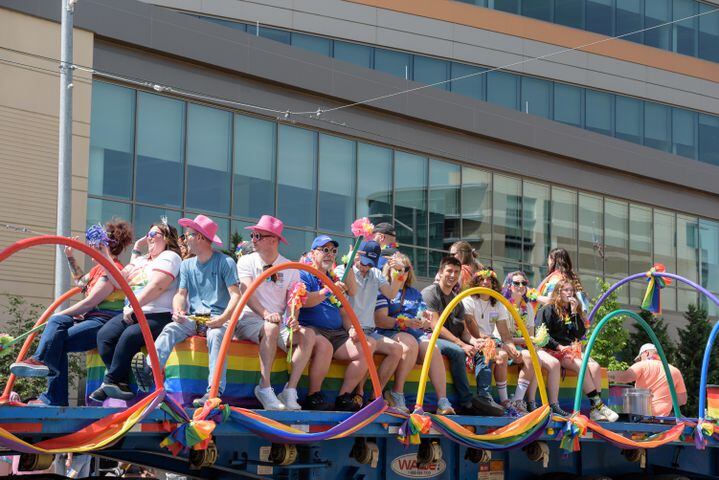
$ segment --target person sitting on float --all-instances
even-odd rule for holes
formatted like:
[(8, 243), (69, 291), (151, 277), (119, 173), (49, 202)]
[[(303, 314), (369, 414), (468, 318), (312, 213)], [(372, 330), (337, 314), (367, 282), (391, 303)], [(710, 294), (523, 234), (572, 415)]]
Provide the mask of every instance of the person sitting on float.
[[(38, 404), (60, 406), (68, 406), (68, 352), (84, 352), (96, 348), (96, 335), (102, 326), (121, 312), (124, 305), (125, 296), (123, 292), (109, 281), (105, 269), (96, 263), (86, 275), (75, 260), (72, 247), (65, 247), (65, 253), (71, 268), (71, 272), (76, 285), (82, 287), (85, 298), (74, 305), (57, 313), (49, 318), (34, 354), (24, 361), (13, 363), (9, 371), (19, 377), (48, 377), (48, 385), (46, 391), (29, 404)], [(99, 250), (102, 244), (106, 244), (113, 263), (120, 270), (124, 269), (117, 257), (132, 243), (133, 233), (131, 225), (125, 221), (113, 219), (103, 227), (94, 226), (89, 229), (86, 235), (88, 243)]]
[[(486, 350), (486, 346), (475, 355), (475, 367), (478, 372), (477, 388), (484, 388), (483, 395), (490, 395), (491, 373), (493, 371), (501, 405), (508, 411), (514, 411), (520, 415), (528, 413), (523, 397), (530, 382), (534, 377), (529, 351), (518, 349), (515, 345), (515, 323), (502, 303), (487, 293), (463, 298), (463, 304), (467, 313), (473, 317), (468, 326), (475, 325), (478, 330), (471, 333), (487, 342), (495, 342), (496, 348), (494, 358), (488, 362), (482, 350)], [(483, 287), (501, 294), (500, 285), (495, 272), (488, 266), (474, 274), (470, 287)], [(507, 384), (508, 364), (515, 363), (520, 365), (520, 370), (517, 388), (512, 399), (508, 399)]]
[[(428, 350), (432, 324), (420, 292), (412, 287), (414, 276), (411, 260), (405, 254), (395, 253), (395, 265), (385, 264), (383, 274), (388, 283), (396, 278), (400, 286), (399, 292), (391, 299), (380, 293), (377, 298), (374, 315), (378, 333), (398, 341), (403, 347), (403, 359), (395, 373), (394, 385), (391, 394), (395, 406), (400, 405), (406, 406), (404, 391), (405, 380), (415, 364), (423, 361)], [(446, 373), (441, 353), (435, 344), (429, 371), (429, 377), (438, 397), (437, 414), (454, 416), (455, 412), (447, 397)]]
[[(140, 250), (133, 250), (133, 260), (122, 271), (123, 276), (134, 292), (145, 316), (153, 339), (156, 339), (166, 325), (172, 321), (172, 301), (177, 289), (177, 282), (181, 261), (177, 230), (163, 221), (152, 225), (144, 241), (136, 242), (136, 246), (147, 245), (148, 253), (143, 255)], [(100, 387), (90, 394), (90, 399), (99, 402), (104, 401), (106, 397), (127, 400), (134, 398), (136, 394), (128, 387), (132, 360), (144, 344), (143, 335), (132, 307), (127, 303), (122, 313), (109, 320), (97, 333), (97, 344), (98, 352), (107, 368), (106, 374)]]
[[(166, 363), (175, 345), (194, 335), (207, 337), (209, 372), (207, 392), (204, 396), (194, 401), (195, 406), (202, 406), (209, 397), (209, 387), (217, 364), (220, 347), (226, 331), (226, 324), (240, 300), (241, 295), (234, 260), (225, 254), (214, 250), (213, 245), (222, 246), (222, 241), (217, 235), (218, 225), (206, 215), (197, 215), (195, 219), (183, 218), (177, 223), (186, 228), (185, 237), (188, 250), (192, 256), (182, 262), (179, 271), (179, 286), (172, 302), (173, 306), (172, 321), (166, 325), (155, 341), (159, 364), (159, 368), (165, 368)], [(133, 360), (132, 367), (140, 390), (149, 391), (154, 387), (152, 369), (148, 359), (143, 353), (138, 353)], [(219, 389), (219, 396), (224, 391), (225, 381), (223, 374)]]
[[(516, 309), (524, 323), (530, 336), (535, 336), (535, 311), (531, 300), (528, 296), (529, 279), (523, 271), (514, 271), (507, 275), (502, 290), (503, 294)], [(559, 360), (541, 348), (536, 348), (540, 367), (547, 372), (547, 387), (550, 406), (553, 413), (562, 416), (570, 415), (560, 407), (558, 401), (558, 395), (561, 376), (561, 366)], [(522, 400), (522, 388), (526, 389), (527, 395), (526, 409), (530, 412), (537, 408), (536, 401), (537, 380), (535, 375), (532, 375), (531, 380), (527, 385), (526, 379), (519, 379), (513, 400)], [(526, 343), (523, 337), (515, 332), (514, 344), (519, 348), (526, 348)], [(523, 356), (529, 351), (522, 351)]]
[[(307, 298), (299, 313), (299, 324), (314, 331), (316, 340), (313, 357), (310, 364), (309, 375), (309, 394), (306, 402), (318, 406), (324, 403), (324, 397), (321, 391), (322, 382), (329, 371), (332, 358), (349, 363), (346, 370), (334, 407), (336, 411), (358, 411), (362, 406), (355, 400), (353, 391), (365, 377), (368, 367), (360, 342), (360, 338), (348, 315), (336, 296), (332, 294), (328, 287), (323, 286), (319, 278), (308, 272), (300, 271), (300, 279), (305, 285), (307, 292)], [(344, 291), (348, 288), (336, 275), (333, 271), (339, 243), (326, 235), (320, 235), (313, 240), (309, 256), (314, 267), (332, 279), (338, 287)], [(370, 337), (366, 339), (372, 353), (375, 348), (375, 340)]]
[(537, 288), (537, 300), (540, 306), (549, 303), (552, 293), (560, 280), (571, 280), (577, 292), (577, 299), (579, 300), (581, 308), (585, 315), (589, 313), (589, 300), (584, 290), (578, 275), (573, 270), (573, 266), (571, 258), (567, 250), (560, 248), (555, 248), (550, 251), (548, 255), (547, 262), (548, 273)]
[[(582, 354), (580, 341), (586, 333), (586, 327), (584, 315), (573, 281), (564, 279), (558, 281), (551, 295), (549, 303), (540, 310), (537, 316), (537, 325), (545, 324), (549, 337), (545, 350), (559, 360), (563, 368), (576, 372), (580, 371), (582, 363)], [(617, 413), (608, 408), (601, 399), (601, 370), (599, 364), (590, 357), (586, 374), (582, 388), (591, 403), (590, 418), (595, 421), (604, 421), (615, 422), (618, 418)]]

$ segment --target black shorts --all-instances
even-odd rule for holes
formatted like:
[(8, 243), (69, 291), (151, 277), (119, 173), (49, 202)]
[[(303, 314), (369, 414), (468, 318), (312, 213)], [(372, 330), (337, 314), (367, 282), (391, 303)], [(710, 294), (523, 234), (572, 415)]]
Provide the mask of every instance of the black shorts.
[(307, 327), (312, 329), (315, 333), (320, 335), (329, 340), (333, 348), (333, 352), (336, 352), (340, 346), (344, 345), (349, 338), (349, 333), (344, 328), (338, 329), (327, 329), (313, 326)]

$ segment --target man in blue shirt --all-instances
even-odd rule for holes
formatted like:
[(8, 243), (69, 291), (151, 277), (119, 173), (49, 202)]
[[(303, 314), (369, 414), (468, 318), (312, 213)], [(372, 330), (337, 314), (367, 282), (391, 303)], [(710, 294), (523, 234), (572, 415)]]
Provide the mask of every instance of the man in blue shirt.
[[(355, 411), (362, 407), (354, 401), (353, 391), (364, 378), (368, 367), (359, 343), (359, 337), (338, 300), (327, 287), (323, 286), (319, 278), (303, 270), (300, 274), (300, 280), (307, 286), (307, 299), (299, 314), (299, 324), (314, 330), (316, 337), (314, 352), (309, 371), (309, 393), (305, 408), (316, 409), (324, 402), (321, 391), (321, 385), (329, 370), (332, 357), (349, 363), (335, 405), (335, 411)], [(313, 266), (331, 278), (337, 278), (332, 271), (339, 244), (326, 235), (320, 235), (313, 241), (309, 256)], [(335, 284), (346, 291), (346, 285), (336, 279)], [(370, 348), (374, 351), (375, 341), (368, 337)]]
[[(209, 353), (209, 366), (208, 393), (193, 402), (196, 406), (201, 406), (209, 397), (209, 384), (217, 362), (220, 348), (226, 329), (225, 324), (230, 318), (241, 297), (240, 289), (234, 261), (229, 257), (213, 249), (213, 243), (221, 247), (222, 242), (216, 234), (217, 224), (204, 215), (199, 215), (193, 220), (185, 218), (179, 220), (179, 224), (186, 227), (185, 237), (189, 251), (196, 255), (182, 262), (179, 275), (179, 288), (173, 299), (173, 322), (167, 324), (155, 342), (160, 365), (163, 369), (175, 345), (194, 335), (206, 335)], [(133, 360), (133, 369), (140, 388), (149, 391), (153, 386), (151, 366), (143, 354), (139, 352)], [(223, 374), (219, 390), (220, 396), (225, 388), (225, 377)]]

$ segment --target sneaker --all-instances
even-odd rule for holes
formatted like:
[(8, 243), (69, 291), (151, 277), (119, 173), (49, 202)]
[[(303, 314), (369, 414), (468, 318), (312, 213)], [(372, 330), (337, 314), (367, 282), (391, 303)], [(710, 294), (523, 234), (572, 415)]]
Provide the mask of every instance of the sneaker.
[(23, 361), (12, 363), (9, 371), (17, 377), (45, 377), (49, 375), (49, 369), (46, 365), (31, 357)]
[(472, 406), (475, 411), (475, 415), (488, 416), (496, 416), (500, 417), (504, 415), (505, 411), (505, 408), (498, 404), (490, 397), (481, 396), (483, 397), (473, 397), (472, 402)]
[(552, 403), (554, 404), (550, 404), (550, 409), (553, 414), (564, 417), (568, 417), (572, 415), (571, 414), (565, 411), (560, 407), (558, 403)]
[(283, 404), (287, 410), (291, 410), (298, 411), (302, 409), (301, 405), (297, 402), (298, 398), (297, 390), (295, 388), (291, 388), (285, 387), (281, 393), (277, 397), (279, 401)]
[(537, 405), (536, 401), (530, 401), (526, 402), (526, 407), (528, 412), (531, 412), (537, 409)]
[(307, 396), (304, 402), (304, 409), (307, 410), (319, 411), (324, 410), (328, 410), (329, 406), (324, 396), (321, 392), (316, 392)]
[(389, 406), (404, 413), (411, 413), (406, 405), (405, 397), (403, 393), (397, 393), (393, 391), (388, 390), (384, 392), (383, 396), (388, 405)]
[(101, 387), (104, 392), (108, 397), (116, 399), (125, 400), (129, 400), (133, 399), (136, 395), (130, 388), (128, 384), (124, 383), (109, 383), (103, 382)]
[(147, 363), (145, 354), (139, 351), (133, 358), (131, 362), (131, 368), (137, 383), (138, 389), (144, 392), (149, 392), (155, 389), (154, 380), (151, 367)]
[(503, 401), (498, 405), (501, 405), (504, 410), (503, 414), (506, 416), (512, 417), (513, 418), (517, 418), (521, 416), (515, 409), (512, 401), (508, 399), (507, 399)]
[(200, 408), (204, 406), (206, 402), (210, 399), (210, 395), (209, 393), (205, 393), (202, 397), (196, 398), (194, 399), (192, 403), (193, 407)]
[(608, 407), (603, 403), (600, 403), (599, 405), (595, 407), (605, 418), (609, 422), (613, 422), (611, 423), (618, 421), (619, 415)]
[(91, 393), (88, 397), (90, 400), (99, 403), (103, 403), (108, 397), (103, 388), (102, 385), (100, 387)]
[(347, 393), (338, 395), (335, 401), (335, 411), (341, 411), (354, 412), (359, 411), (361, 407), (357, 403), (355, 399), (355, 395), (351, 393)]
[(254, 390), (255, 397), (259, 400), (264, 410), (285, 410), (286, 408), (284, 404), (277, 398), (272, 387), (263, 388), (257, 385)]
[(42, 400), (38, 398), (38, 399), (29, 400), (26, 405), (28, 406), (37, 407), (46, 407), (51, 406)]
[(445, 397), (438, 399), (438, 404), (436, 413), (440, 415), (457, 415), (449, 400)]
[(525, 415), (529, 413), (527, 409), (526, 404), (523, 400), (516, 400), (512, 401), (512, 406), (517, 413), (521, 416)]

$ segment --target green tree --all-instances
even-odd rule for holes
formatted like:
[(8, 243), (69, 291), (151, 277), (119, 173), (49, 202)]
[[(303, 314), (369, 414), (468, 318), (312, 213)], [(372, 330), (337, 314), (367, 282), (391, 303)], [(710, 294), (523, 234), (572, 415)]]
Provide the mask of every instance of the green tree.
[[(681, 408), (688, 416), (694, 416), (697, 411), (702, 359), (712, 326), (708, 320), (707, 310), (702, 307), (690, 304), (684, 316), (687, 321), (686, 327), (678, 329), (679, 341), (676, 362), (676, 366), (682, 373), (687, 391), (687, 405)], [(715, 351), (711, 357), (709, 365), (709, 373), (715, 382), (719, 362)]]
[[(618, 353), (624, 349), (627, 343), (629, 335), (623, 324), (625, 317), (619, 316), (611, 319), (602, 329), (595, 342), (590, 356), (602, 366), (610, 370), (625, 370), (629, 365), (618, 357)], [(616, 291), (608, 297), (600, 307), (587, 334), (588, 339), (596, 326), (602, 318), (608, 314), (620, 308)], [(600, 293), (596, 298), (591, 301), (594, 306), (598, 300), (609, 288), (610, 284), (600, 279), (597, 279)]]
[[(237, 261), (237, 246), (243, 243), (243, 236), (238, 232), (236, 231), (231, 234), (231, 236), (229, 244), (229, 248), (221, 251)], [(243, 253), (247, 253), (245, 250)]]
[[(28, 303), (22, 297), (14, 295), (4, 295), (4, 301), (0, 306), (1, 316), (7, 320), (1, 332), (15, 337), (31, 329), (36, 321), (45, 309), (42, 305)], [(23, 400), (36, 397), (45, 390), (47, 381), (43, 378), (17, 378), (13, 390), (18, 393)], [(2, 350), (4, 354), (0, 355), (0, 388), (4, 389), (8, 379), (10, 366), (14, 362), (23, 343), (22, 340), (7, 350)], [(84, 376), (84, 354), (70, 354), (69, 363), (70, 383), (76, 385), (80, 378)], [(30, 355), (36, 347), (39, 337), (38, 334), (29, 351)]]
[[(657, 317), (650, 312), (642, 310), (639, 314), (649, 325), (652, 329), (657, 337), (665, 353), (667, 360), (670, 364), (674, 364), (676, 361), (677, 348), (675, 344), (668, 335), (667, 326), (662, 317)], [(631, 362), (637, 354), (642, 345), (646, 343), (652, 343), (651, 339), (641, 326), (635, 324), (630, 334), (624, 353), (624, 358)]]

